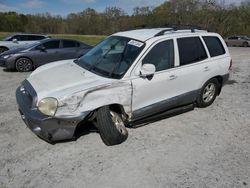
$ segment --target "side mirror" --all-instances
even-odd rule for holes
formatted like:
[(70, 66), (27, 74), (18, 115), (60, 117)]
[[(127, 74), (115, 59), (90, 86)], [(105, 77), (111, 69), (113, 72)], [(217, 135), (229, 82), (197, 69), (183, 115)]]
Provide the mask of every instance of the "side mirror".
[(43, 46), (39, 46), (37, 49), (44, 52), (45, 50), (46, 52), (46, 48)]
[(18, 41), (15, 37), (14, 39), (12, 39), (13, 44), (14, 43), (18, 43)]
[(140, 76), (144, 78), (150, 76), (154, 75), (154, 74), (156, 70), (155, 65), (151, 64), (144, 64), (141, 69), (140, 72)]

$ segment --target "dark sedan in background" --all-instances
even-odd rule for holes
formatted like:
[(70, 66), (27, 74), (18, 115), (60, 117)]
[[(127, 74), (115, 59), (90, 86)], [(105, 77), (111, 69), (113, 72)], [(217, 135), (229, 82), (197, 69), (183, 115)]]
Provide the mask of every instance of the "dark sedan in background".
[(24, 48), (19, 48), (14, 50), (10, 50), (5, 52), (0, 55), (0, 63), (8, 69), (15, 69), (21, 72), (27, 72), (47, 63), (61, 60), (72, 59), (78, 58), (83, 55), (90, 50), (92, 46), (86, 44), (78, 41), (66, 39), (45, 39), (40, 41), (33, 44), (29, 45)]

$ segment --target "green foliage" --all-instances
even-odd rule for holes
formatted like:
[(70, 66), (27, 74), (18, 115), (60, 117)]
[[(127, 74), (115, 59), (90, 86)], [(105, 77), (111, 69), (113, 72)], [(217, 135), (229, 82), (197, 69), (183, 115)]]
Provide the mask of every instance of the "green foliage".
[[(132, 15), (127, 15), (121, 8), (115, 7), (108, 7), (102, 12), (98, 12), (94, 9), (88, 8), (78, 13), (71, 13), (65, 17), (57, 16), (53, 16), (48, 13), (45, 14), (29, 15), (18, 14), (14, 12), (4, 13), (0, 13), (0, 31), (11, 32), (25, 32), (40, 33), (79, 34), (73, 36), (76, 37), (82, 35), (108, 35), (119, 31), (139, 28), (143, 25), (147, 27), (162, 27), (168, 25), (188, 25), (199, 26), (219, 33), (225, 36), (226, 35), (241, 34), (250, 35), (250, 1), (246, 0), (239, 6), (223, 4), (223, 1), (219, 0), (169, 0), (157, 7), (135, 7)], [(96, 43), (99, 39), (89, 37), (85, 38), (80, 38), (80, 40), (90, 40), (90, 43)], [(69, 35), (66, 37), (70, 37), (73, 35)]]
[[(80, 35), (64, 34), (50, 34), (52, 35), (48, 35), (54, 38), (60, 38), (71, 39), (81, 41), (86, 43), (90, 45), (95, 45), (106, 38), (106, 36), (102, 35)], [(0, 32), (0, 40), (1, 40), (10, 35), (14, 33), (8, 32)]]

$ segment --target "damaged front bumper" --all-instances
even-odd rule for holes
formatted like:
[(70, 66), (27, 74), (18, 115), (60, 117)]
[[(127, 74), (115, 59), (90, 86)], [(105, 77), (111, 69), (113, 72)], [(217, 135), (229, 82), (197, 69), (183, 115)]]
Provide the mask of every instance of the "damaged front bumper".
[(76, 130), (77, 125), (81, 122), (88, 116), (89, 112), (85, 112), (80, 115), (81, 116), (73, 117), (59, 118), (46, 116), (39, 112), (37, 108), (33, 106), (30, 102), (32, 97), (32, 92), (31, 92), (26, 88), (33, 87), (26, 81), (22, 84), (27, 87), (25, 87), (19, 87), (16, 92), (16, 98), (19, 110), (20, 113), (22, 118), (25, 123), (36, 135), (45, 140), (48, 142), (53, 142), (66, 140), (70, 140), (74, 138), (75, 128)]

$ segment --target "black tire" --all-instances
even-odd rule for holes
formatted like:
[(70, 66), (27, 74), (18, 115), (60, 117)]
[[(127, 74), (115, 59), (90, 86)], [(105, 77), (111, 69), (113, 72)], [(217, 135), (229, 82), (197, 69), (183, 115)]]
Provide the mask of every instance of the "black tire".
[(16, 70), (19, 72), (29, 72), (33, 70), (33, 62), (28, 58), (23, 57), (18, 59), (17, 59), (15, 63)]
[[(114, 145), (120, 144), (126, 140), (128, 136), (128, 133), (122, 120), (121, 116), (117, 113), (111, 110), (110, 110), (109, 106), (107, 106), (100, 108), (97, 112), (97, 117), (96, 115), (97, 123), (97, 127), (100, 133), (100, 135), (104, 143), (109, 146)], [(115, 114), (115, 117), (117, 117), (119, 122), (119, 125), (115, 124), (114, 116), (111, 114)]]
[(10, 49), (7, 48), (5, 47), (0, 47), (0, 54)]
[(198, 107), (203, 108), (210, 106), (214, 101), (216, 98), (218, 94), (220, 85), (217, 79), (216, 78), (212, 78), (214, 79), (211, 79), (205, 83), (200, 91), (200, 92), (197, 98), (197, 103)]

